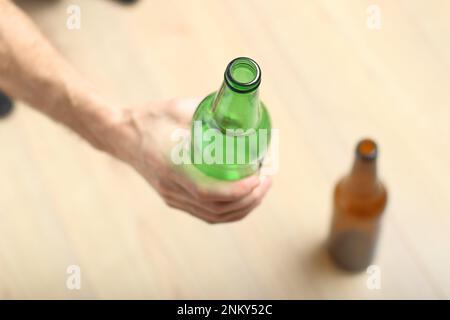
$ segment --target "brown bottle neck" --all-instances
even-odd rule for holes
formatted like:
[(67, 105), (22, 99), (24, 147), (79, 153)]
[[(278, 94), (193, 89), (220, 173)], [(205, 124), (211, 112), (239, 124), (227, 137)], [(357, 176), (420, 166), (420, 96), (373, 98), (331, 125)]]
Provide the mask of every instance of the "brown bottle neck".
[(348, 177), (348, 182), (355, 186), (354, 187), (363, 191), (362, 189), (370, 191), (372, 189), (378, 184), (376, 160), (367, 160), (356, 158), (354, 162), (353, 166)]
[(357, 146), (355, 158), (352, 168), (346, 180), (346, 184), (352, 193), (364, 195), (369, 195), (377, 193), (380, 191), (380, 183), (377, 174), (377, 154), (376, 145), (372, 146), (375, 149), (368, 149), (370, 146), (365, 145), (369, 142), (366, 141), (361, 143)]

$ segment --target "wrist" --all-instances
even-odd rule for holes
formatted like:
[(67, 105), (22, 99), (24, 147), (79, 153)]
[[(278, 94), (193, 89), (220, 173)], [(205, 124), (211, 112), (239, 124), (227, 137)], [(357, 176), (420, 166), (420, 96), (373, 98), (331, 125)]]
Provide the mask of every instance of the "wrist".
[(133, 110), (125, 108), (106, 107), (104, 108), (98, 108), (95, 113), (96, 120), (97, 125), (94, 126), (90, 125), (93, 139), (92, 139), (91, 143), (94, 147), (130, 164), (134, 164), (139, 144), (139, 135), (134, 122)]
[(120, 107), (101, 96), (89, 85), (82, 82), (71, 81), (72, 85), (64, 87), (63, 93), (61, 100), (57, 99), (55, 106), (62, 105), (68, 106), (62, 112), (58, 112), (59, 108), (54, 108), (53, 117), (57, 120), (65, 124), (86, 140), (94, 147), (99, 150), (110, 154), (119, 159), (129, 163), (133, 161), (133, 157), (137, 146), (139, 142), (137, 131), (133, 123), (133, 114), (132, 110)]
[(108, 107), (100, 107), (95, 109), (91, 115), (89, 120), (86, 121), (86, 126), (89, 136), (87, 139), (95, 148), (111, 154), (116, 157), (120, 158), (120, 153), (118, 147), (123, 139), (124, 123), (124, 110)]

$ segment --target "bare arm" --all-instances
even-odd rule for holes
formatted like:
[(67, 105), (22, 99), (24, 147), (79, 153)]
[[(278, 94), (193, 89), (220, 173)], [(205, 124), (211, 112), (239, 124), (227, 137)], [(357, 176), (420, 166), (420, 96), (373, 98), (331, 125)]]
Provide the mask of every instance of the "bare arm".
[[(21, 99), (33, 107), (71, 128), (95, 146), (104, 149), (108, 148), (103, 140), (97, 138), (113, 121), (119, 119), (119, 111), (105, 101), (64, 59), (50, 44), (26, 15), (8, 0), (0, 0), (0, 88), (15, 98)], [(114, 110), (117, 114), (114, 120)]]
[(170, 146), (170, 134), (177, 128), (188, 127), (197, 102), (189, 100), (176, 100), (155, 104), (138, 110), (116, 106), (95, 91), (93, 87), (56, 51), (28, 17), (24, 13), (8, 0), (0, 0), (0, 89), (17, 99), (23, 100), (33, 107), (73, 130), (98, 149), (109, 153), (133, 166), (157, 191), (169, 206), (188, 212), (197, 217), (209, 222), (225, 222), (241, 219), (259, 204), (270, 186), (270, 179), (260, 180), (259, 176), (253, 176), (237, 182), (229, 183), (214, 181), (191, 170), (173, 166), (168, 157)]

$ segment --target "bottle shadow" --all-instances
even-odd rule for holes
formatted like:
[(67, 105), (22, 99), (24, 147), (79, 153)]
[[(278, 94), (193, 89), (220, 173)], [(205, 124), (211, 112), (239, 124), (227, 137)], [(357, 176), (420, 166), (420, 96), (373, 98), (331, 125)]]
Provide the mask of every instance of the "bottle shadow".
[(365, 277), (364, 272), (353, 272), (342, 269), (333, 261), (328, 251), (326, 243), (322, 242), (311, 248), (311, 252), (302, 258), (303, 269), (308, 280), (309, 287), (313, 289), (316, 295), (322, 299), (352, 299), (359, 296), (357, 294), (361, 293), (362, 287), (365, 283)]
[(311, 282), (317, 284), (323, 283), (327, 284), (329, 283), (343, 280), (360, 275), (360, 272), (352, 272), (345, 270), (341, 268), (334, 262), (330, 256), (328, 251), (326, 242), (322, 241), (312, 248), (310, 252), (306, 256), (306, 260), (304, 257), (301, 262), (303, 264), (305, 272), (306, 272)]

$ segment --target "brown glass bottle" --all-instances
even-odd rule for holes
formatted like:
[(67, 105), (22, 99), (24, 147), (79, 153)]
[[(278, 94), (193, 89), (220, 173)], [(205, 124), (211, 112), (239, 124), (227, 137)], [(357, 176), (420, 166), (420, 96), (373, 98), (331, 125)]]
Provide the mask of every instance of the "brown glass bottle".
[(380, 226), (382, 214), (387, 202), (387, 190), (377, 177), (377, 163), (378, 149), (376, 143), (368, 138), (358, 142), (354, 163), (350, 173), (338, 182), (334, 191), (334, 210), (330, 233), (328, 240), (328, 250), (333, 260), (342, 268), (349, 271), (361, 271), (371, 264), (375, 252)]

